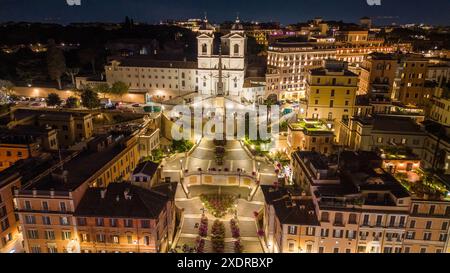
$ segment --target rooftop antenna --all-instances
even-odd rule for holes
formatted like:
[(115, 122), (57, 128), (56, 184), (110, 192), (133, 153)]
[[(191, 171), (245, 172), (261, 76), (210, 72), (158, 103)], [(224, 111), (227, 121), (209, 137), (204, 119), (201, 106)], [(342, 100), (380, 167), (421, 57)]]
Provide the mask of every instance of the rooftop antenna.
[(240, 23), (240, 17), (239, 14), (240, 16), (239, 12), (237, 12), (236, 23)]

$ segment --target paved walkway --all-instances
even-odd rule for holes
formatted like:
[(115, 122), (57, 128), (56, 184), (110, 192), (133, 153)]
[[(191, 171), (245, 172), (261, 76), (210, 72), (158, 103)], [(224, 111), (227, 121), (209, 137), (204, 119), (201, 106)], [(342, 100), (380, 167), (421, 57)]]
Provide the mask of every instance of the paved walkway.
[[(241, 199), (237, 201), (238, 207), (238, 217), (241, 234), (241, 243), (243, 244), (245, 253), (261, 253), (264, 252), (257, 234), (257, 230), (256, 223), (254, 219), (254, 211), (260, 211), (262, 207), (258, 202), (250, 202)], [(185, 244), (191, 247), (194, 247), (198, 236), (198, 230), (202, 214), (202, 209), (203, 207), (199, 198), (185, 199), (177, 199), (176, 205), (184, 210), (184, 217), (178, 238), (177, 246), (180, 250)], [(232, 238), (230, 223), (229, 221), (235, 216), (230, 214), (221, 219), (225, 227), (225, 253), (234, 253), (234, 243), (235, 239)], [(206, 215), (209, 220), (208, 224), (209, 228), (208, 237), (206, 237), (205, 252), (210, 254), (213, 250), (210, 241), (210, 233), (213, 224), (216, 218), (206, 211)]]

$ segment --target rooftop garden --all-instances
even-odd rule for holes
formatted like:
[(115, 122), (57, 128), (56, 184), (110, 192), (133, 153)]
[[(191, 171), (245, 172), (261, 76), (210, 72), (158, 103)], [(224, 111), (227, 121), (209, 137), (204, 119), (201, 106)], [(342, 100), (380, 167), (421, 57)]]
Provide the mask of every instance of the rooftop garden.
[(310, 120), (304, 119), (294, 123), (290, 123), (289, 125), (292, 130), (304, 130), (312, 132), (318, 132), (320, 131), (329, 132), (333, 131), (327, 125), (327, 124), (322, 121), (318, 120)]
[(381, 149), (382, 157), (383, 159), (394, 160), (399, 160), (414, 159), (419, 158), (412, 151), (412, 150), (407, 147), (395, 146), (391, 147), (388, 147)]
[(395, 175), (398, 180), (406, 190), (407, 190), (414, 196), (421, 198), (433, 200), (446, 200), (450, 201), (449, 191), (448, 187), (437, 178), (432, 172), (428, 171), (421, 170), (417, 170), (416, 172), (418, 179), (416, 180), (412, 179), (408, 174), (402, 173), (398, 173)]

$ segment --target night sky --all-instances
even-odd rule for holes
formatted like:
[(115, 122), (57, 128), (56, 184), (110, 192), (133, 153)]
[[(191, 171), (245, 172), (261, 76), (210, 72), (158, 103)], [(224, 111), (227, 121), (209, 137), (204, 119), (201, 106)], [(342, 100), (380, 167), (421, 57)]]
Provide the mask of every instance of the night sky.
[(381, 6), (369, 6), (366, 0), (80, 0), (82, 5), (75, 7), (68, 6), (65, 0), (0, 0), (0, 21), (35, 21), (60, 23), (100, 21), (107, 22), (121, 22), (127, 14), (139, 22), (156, 23), (164, 19), (174, 19), (201, 18), (206, 10), (209, 20), (214, 21), (234, 20), (238, 11), (243, 21), (276, 21), (284, 24), (305, 21), (321, 15), (325, 20), (343, 20), (349, 22), (356, 22), (361, 16), (369, 16), (379, 18), (374, 22), (379, 24), (402, 23), (420, 23), (450, 25), (450, 0), (381, 0)]

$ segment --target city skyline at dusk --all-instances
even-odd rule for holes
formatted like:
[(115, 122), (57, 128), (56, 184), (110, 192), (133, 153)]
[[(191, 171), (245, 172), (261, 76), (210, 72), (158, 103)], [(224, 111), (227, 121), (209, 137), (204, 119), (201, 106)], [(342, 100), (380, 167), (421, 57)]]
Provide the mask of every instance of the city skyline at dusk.
[(73, 22), (94, 22), (98, 21), (115, 22), (121, 22), (126, 15), (132, 17), (137, 21), (148, 23), (157, 23), (162, 20), (175, 19), (202, 18), (206, 12), (211, 20), (217, 22), (235, 19), (237, 12), (244, 21), (279, 22), (284, 24), (300, 22), (319, 16), (327, 20), (342, 20), (350, 22), (357, 22), (360, 17), (367, 16), (374, 18), (374, 24), (387, 25), (393, 23), (405, 24), (410, 23), (419, 23), (442, 25), (449, 24), (449, 17), (439, 15), (442, 10), (450, 10), (450, 2), (443, 0), (424, 1), (420, 0), (401, 1), (383, 0), (380, 6), (368, 4), (366, 0), (339, 0), (340, 14), (335, 13), (335, 1), (329, 0), (314, 1), (310, 0), (284, 0), (277, 2), (266, 0), (254, 0), (242, 1), (234, 0), (223, 2), (200, 0), (191, 1), (177, 0), (164, 1), (160, 0), (147, 1), (143, 0), (122, 1), (118, 0), (81, 0), (81, 6), (69, 6), (65, 0), (44, 0), (38, 1), (16, 0), (0, 0), (0, 15), (1, 21), (15, 21), (48, 22), (65, 24)]

